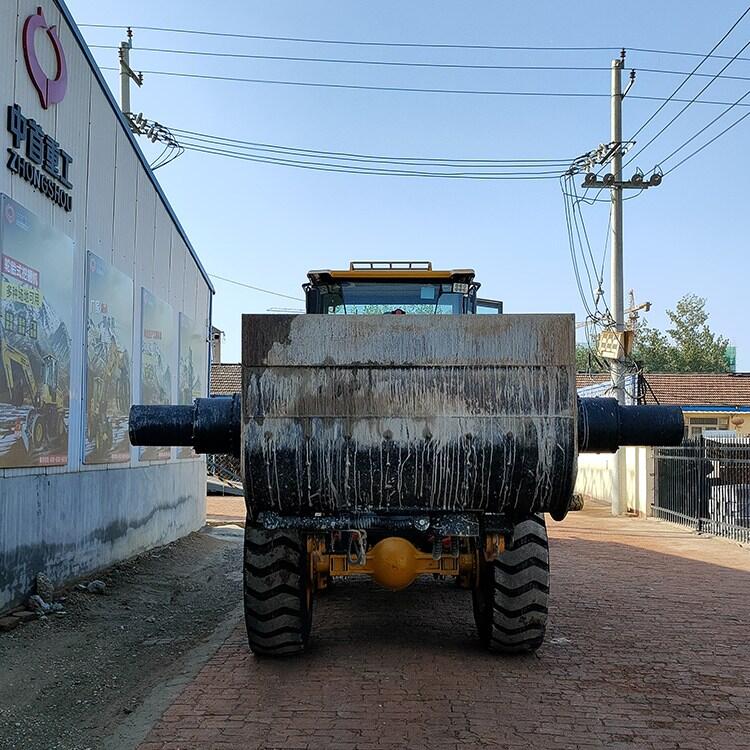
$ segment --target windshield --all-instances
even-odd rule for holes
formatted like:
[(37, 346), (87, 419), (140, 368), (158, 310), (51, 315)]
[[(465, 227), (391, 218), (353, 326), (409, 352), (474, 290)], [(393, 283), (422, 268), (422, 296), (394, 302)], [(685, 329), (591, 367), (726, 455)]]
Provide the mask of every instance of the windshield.
[(455, 315), (473, 311), (474, 288), (468, 285), (468, 293), (454, 292), (452, 283), (397, 282), (392, 283), (378, 282), (343, 282), (322, 290), (323, 312), (329, 314), (442, 314)]

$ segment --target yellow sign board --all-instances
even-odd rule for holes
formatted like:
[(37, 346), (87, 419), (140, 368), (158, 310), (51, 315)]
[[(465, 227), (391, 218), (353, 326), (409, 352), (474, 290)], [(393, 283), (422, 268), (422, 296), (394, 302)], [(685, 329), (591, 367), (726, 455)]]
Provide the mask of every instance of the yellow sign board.
[(36, 308), (41, 308), (43, 300), (43, 295), (40, 289), (25, 285), (15, 283), (8, 281), (2, 281), (2, 290), (0, 297), (3, 301), (18, 303), (24, 304)]
[(620, 332), (610, 329), (605, 329), (599, 337), (597, 349), (599, 356), (605, 359), (614, 360), (618, 360), (624, 358), (629, 355), (632, 350), (633, 340), (633, 331), (628, 330)]

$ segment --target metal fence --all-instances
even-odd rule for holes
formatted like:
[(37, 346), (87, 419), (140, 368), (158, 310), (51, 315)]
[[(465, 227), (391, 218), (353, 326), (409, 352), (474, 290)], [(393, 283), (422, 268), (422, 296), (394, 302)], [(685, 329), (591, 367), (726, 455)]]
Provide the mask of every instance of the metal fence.
[(653, 511), (655, 517), (685, 525), (700, 531), (730, 538), (741, 542), (750, 543), (750, 439), (744, 438), (715, 440), (698, 437), (684, 441), (679, 447), (663, 447), (655, 449), (655, 491)]
[(207, 473), (209, 477), (215, 477), (223, 481), (242, 484), (240, 461), (238, 457), (222, 454), (207, 454)]

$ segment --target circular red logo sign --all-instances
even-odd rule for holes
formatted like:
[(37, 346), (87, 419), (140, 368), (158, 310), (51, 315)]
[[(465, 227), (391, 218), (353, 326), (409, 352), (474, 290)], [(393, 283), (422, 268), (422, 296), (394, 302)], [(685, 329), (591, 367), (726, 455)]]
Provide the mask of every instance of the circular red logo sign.
[[(38, 93), (42, 107), (46, 109), (51, 105), (61, 102), (66, 94), (68, 74), (65, 54), (55, 26), (48, 26), (42, 8), (38, 7), (37, 12), (26, 19), (23, 30), (23, 46), (25, 62), (30, 76)], [(38, 30), (45, 30), (54, 49), (57, 62), (57, 73), (54, 79), (49, 78), (42, 68), (37, 57), (35, 46), (35, 35)]]

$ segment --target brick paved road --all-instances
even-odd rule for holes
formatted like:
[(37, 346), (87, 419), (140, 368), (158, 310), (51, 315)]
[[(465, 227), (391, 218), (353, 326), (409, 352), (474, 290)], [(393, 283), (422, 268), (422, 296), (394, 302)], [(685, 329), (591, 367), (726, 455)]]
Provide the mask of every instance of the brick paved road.
[(346, 749), (419, 748), (694, 748), (702, 750), (750, 747), (750, 551), (719, 540), (700, 539), (664, 523), (611, 518), (602, 508), (575, 514), (551, 528), (552, 591), (551, 624), (545, 646), (533, 657), (509, 658), (487, 656), (476, 645), (469, 592), (427, 581), (398, 594), (383, 593), (367, 582), (341, 584), (317, 601), (314, 649), (301, 659), (286, 661), (258, 660), (249, 653), (239, 627), (153, 728), (140, 750), (286, 748)]

